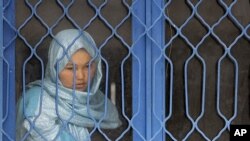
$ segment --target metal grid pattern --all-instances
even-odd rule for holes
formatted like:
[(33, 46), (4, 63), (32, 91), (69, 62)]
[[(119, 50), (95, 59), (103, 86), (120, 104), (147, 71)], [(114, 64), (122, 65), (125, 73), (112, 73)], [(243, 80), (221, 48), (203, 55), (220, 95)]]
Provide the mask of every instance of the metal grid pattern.
[[(125, 11), (125, 15), (116, 22), (111, 22), (110, 15), (105, 15), (104, 10), (115, 1), (104, 0), (103, 2), (88, 0), (84, 1), (91, 12), (88, 19), (81, 21), (78, 17), (74, 17), (71, 11), (80, 1), (72, 0), (67, 1), (59, 0), (52, 1), (60, 11), (57, 17), (51, 23), (41, 12), (40, 8), (51, 2), (44, 0), (33, 1), (25, 0), (23, 2), (28, 12), (27, 16), (15, 26), (15, 1), (9, 0), (0, 1), (0, 48), (0, 76), (0, 104), (2, 108), (0, 111), (0, 116), (2, 120), (0, 136), (1, 140), (15, 140), (15, 133), (13, 132), (15, 125), (15, 106), (16, 96), (15, 85), (20, 85), (24, 88), (28, 80), (27, 68), (31, 60), (35, 58), (41, 71), (39, 78), (43, 78), (43, 74), (45, 63), (42, 53), (38, 53), (46, 44), (46, 42), (55, 36), (55, 31), (67, 27), (72, 27), (89, 31), (95, 33), (91, 27), (97, 28), (99, 26), (103, 27), (103, 38), (95, 36), (97, 39), (98, 51), (101, 55), (102, 62), (105, 67), (103, 84), (105, 96), (111, 97), (109, 89), (111, 83), (108, 78), (112, 76), (111, 71), (113, 69), (103, 50), (115, 49), (108, 46), (115, 38), (121, 45), (122, 51), (126, 52), (119, 63), (120, 78), (120, 92), (115, 96), (121, 98), (114, 102), (120, 109), (121, 117), (125, 125), (114, 139), (109, 137), (113, 132), (109, 134), (105, 132), (97, 126), (90, 131), (92, 136), (95, 132), (99, 132), (103, 140), (133, 140), (137, 141), (166, 140), (221, 140), (225, 139), (224, 135), (230, 131), (229, 126), (239, 115), (238, 109), (240, 100), (239, 101), (240, 60), (237, 60), (234, 49), (240, 46), (243, 39), (249, 42), (250, 21), (244, 23), (235, 15), (234, 9), (240, 2), (237, 0), (230, 2), (226, 2), (222, 0), (213, 1), (222, 12), (218, 13), (218, 18), (212, 22), (206, 16), (202, 15), (201, 8), (211, 1), (205, 0), (193, 1), (189, 0), (185, 1), (139, 0), (129, 1), (123, 0), (119, 1)], [(206, 114), (209, 107), (209, 98), (207, 89), (210, 89), (208, 71), (211, 66), (206, 56), (207, 42), (211, 39), (219, 53), (216, 60), (215, 83), (214, 101), (215, 109), (213, 112), (217, 115), (218, 122), (214, 122), (222, 125), (215, 132), (211, 133), (204, 127), (204, 120), (209, 119), (205, 123), (211, 122)], [(232, 78), (229, 83), (231, 88), (231, 114), (227, 115), (221, 106), (224, 103), (222, 98), (225, 91), (222, 87), (224, 86), (224, 62), (228, 62), (230, 71)], [(15, 62), (20, 60), (15, 60), (15, 40), (19, 40), (28, 51), (27, 57), (23, 60), (21, 65), (22, 79), (20, 83), (15, 84)], [(184, 119), (185, 130), (178, 130), (179, 128), (174, 126), (172, 122), (176, 122), (175, 118), (178, 111), (175, 107), (178, 99), (175, 98), (178, 92), (178, 88), (182, 89), (183, 107), (184, 116), (176, 121)], [(127, 95), (130, 91), (126, 89), (129, 82), (126, 81), (126, 65), (131, 59), (132, 65), (128, 68), (131, 69), (131, 91), (130, 95), (132, 99), (130, 104), (127, 100)], [(219, 30), (225, 21), (231, 24), (230, 28), (235, 29), (235, 33), (230, 40), (224, 38), (231, 35)], [(26, 34), (32, 26), (41, 27), (41, 34), (32, 41)], [(177, 60), (182, 58), (178, 54), (182, 49), (188, 53), (182, 64), (183, 69), (179, 70)], [(191, 88), (198, 88), (200, 97), (198, 105), (191, 106), (191, 100), (196, 90)], [(175, 5), (186, 8), (186, 13), (180, 13), (187, 16), (181, 20), (176, 19), (175, 14), (178, 15), (178, 9)], [(195, 76), (199, 79), (198, 84), (193, 87), (192, 72), (197, 69)], [(125, 23), (131, 21), (131, 31), (121, 31)], [(197, 108), (201, 109), (195, 115), (192, 110)], [(189, 26), (195, 22), (199, 25), (191, 28)], [(127, 39), (125, 32), (129, 32), (131, 39)], [(58, 27), (64, 20), (68, 22), (64, 25)], [(127, 113), (128, 107), (132, 108), (131, 113)], [(180, 85), (176, 80), (182, 77)], [(198, 34), (194, 28), (199, 28)], [(193, 70), (189, 67), (198, 67)], [(244, 60), (248, 63), (245, 63), (249, 65), (249, 60)], [(95, 31), (100, 35), (101, 32)], [(193, 34), (190, 30), (194, 30)], [(177, 53), (175, 58), (175, 50)], [(195, 60), (197, 66), (194, 65)]]

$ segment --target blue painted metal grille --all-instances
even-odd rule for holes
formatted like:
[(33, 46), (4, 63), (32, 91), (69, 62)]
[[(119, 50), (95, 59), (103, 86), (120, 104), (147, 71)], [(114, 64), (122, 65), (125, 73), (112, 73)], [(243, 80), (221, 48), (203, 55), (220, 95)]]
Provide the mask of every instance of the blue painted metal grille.
[(15, 44), (16, 34), (16, 30), (15, 26), (14, 21), (15, 20), (12, 12), (6, 12), (9, 11), (13, 11), (14, 13), (14, 2), (12, 1), (8, 1), (4, 0), (0, 2), (1, 11), (0, 9), (0, 22), (1, 20), (0, 27), (0, 75), (1, 73), (0, 80), (0, 103), (1, 107), (0, 112), (1, 122), (0, 129), (1, 127), (0, 138), (2, 140), (11, 140), (15, 135), (13, 131), (15, 127), (15, 88), (14, 90), (15, 84), (15, 55), (14, 57), (15, 52), (14, 48)]
[[(181, 53), (186, 58), (178, 56), (178, 59), (184, 61), (177, 61), (174, 59), (168, 62), (170, 76), (169, 85), (169, 114), (166, 120), (167, 127), (166, 131), (172, 140), (229, 140), (229, 125), (237, 120), (236, 116), (243, 114), (238, 112), (242, 106), (239, 102), (242, 97), (246, 96), (248, 92), (240, 92), (243, 95), (239, 95), (239, 78), (239, 63), (242, 65), (242, 61), (238, 59), (236, 48), (242, 48), (238, 44), (242, 40), (249, 40), (247, 31), (249, 27), (249, 21), (245, 23), (237, 18), (238, 14), (236, 8), (240, 5), (238, 1), (229, 2), (221, 1), (213, 2), (209, 1), (186, 1), (186, 4), (181, 4), (183, 9), (171, 9), (175, 4), (178, 5), (178, 2), (168, 1), (165, 6), (167, 11), (164, 15), (171, 32), (170, 37), (164, 46), (168, 51), (169, 56), (173, 57), (173, 52), (175, 45), (190, 53), (187, 54)], [(185, 13), (186, 18), (182, 21), (175, 18), (174, 14), (178, 15), (178, 11), (184, 11), (183, 8), (191, 13)], [(182, 130), (178, 133), (169, 133), (167, 129), (172, 130), (168, 123), (179, 127), (173, 129)], [(176, 69), (180, 69), (177, 64), (183, 62), (183, 73), (177, 73)], [(182, 87), (176, 83), (176, 79), (180, 78), (177, 74), (182, 75)], [(185, 107), (184, 111), (180, 109), (179, 114), (171, 111), (181, 106)], [(177, 123), (173, 118), (182, 119), (181, 125)], [(213, 13), (221, 14), (218, 17), (212, 16)], [(179, 98), (185, 100), (182, 102), (176, 102)], [(179, 95), (177, 91), (183, 93), (183, 96)], [(177, 40), (182, 40), (183, 42), (179, 44)], [(178, 98), (174, 98), (174, 95), (178, 95)], [(249, 2), (244, 3), (249, 6)], [(224, 30), (222, 26), (226, 26)], [(173, 87), (170, 85), (178, 85)], [(211, 50), (214, 50), (211, 55)], [(216, 61), (212, 60), (216, 58)], [(180, 114), (183, 111), (183, 115)], [(180, 133), (181, 131), (186, 133)], [(210, 10), (209, 12), (205, 10)]]
[[(25, 0), (21, 1), (3, 0), (0, 4), (1, 9), (0, 14), (0, 94), (0, 116), (2, 120), (0, 136), (1, 140), (15, 140), (15, 104), (19, 98), (25, 94), (25, 86), (34, 80), (44, 78), (44, 73), (47, 60), (47, 54), (49, 43), (58, 31), (68, 28), (75, 28), (88, 31), (96, 41), (98, 52), (101, 56), (104, 77), (100, 88), (106, 97), (110, 99), (117, 106), (123, 125), (115, 130), (102, 130), (97, 122), (94, 128), (88, 129), (92, 140), (125, 140), (144, 141), (185, 140), (229, 140), (229, 127), (230, 123), (241, 124), (250, 124), (248, 100), (249, 94), (249, 81), (250, 51), (249, 44), (250, 36), (249, 1), (226, 1), (220, 0), (216, 1), (206, 0), (193, 1), (171, 0), (154, 0), (150, 1), (144, 0), (105, 0), (101, 1), (89, 0), (82, 1), (72, 0)], [(32, 127), (21, 140), (26, 140), (30, 133), (34, 132)], [(30, 125), (35, 126), (31, 121)]]

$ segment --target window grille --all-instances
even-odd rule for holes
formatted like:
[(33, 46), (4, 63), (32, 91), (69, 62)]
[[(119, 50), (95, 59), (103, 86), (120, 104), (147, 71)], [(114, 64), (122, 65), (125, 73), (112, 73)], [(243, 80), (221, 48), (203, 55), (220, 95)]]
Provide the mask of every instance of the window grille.
[(195, 1), (167, 0), (154, 0), (150, 1), (144, 0), (86, 0), (82, 1), (74, 0), (1, 0), (0, 5), (0, 102), (1, 107), (0, 112), (1, 121), (0, 128), (0, 140), (15, 140), (16, 101), (22, 96), (23, 90), (28, 83), (43, 77), (47, 60), (47, 55), (49, 43), (58, 31), (68, 28), (75, 28), (88, 31), (93, 37), (97, 45), (98, 52), (101, 56), (103, 69), (103, 76), (100, 88), (106, 97), (110, 99), (116, 105), (123, 125), (115, 130), (106, 130), (95, 127), (89, 130), (92, 140), (123, 140), (146, 141), (185, 140), (229, 140), (229, 124), (250, 124), (249, 106), (250, 68), (250, 50), (249, 46), (250, 34), (250, 18), (249, 14), (250, 6), (249, 1), (226, 1), (220, 0), (216, 1), (206, 0)]

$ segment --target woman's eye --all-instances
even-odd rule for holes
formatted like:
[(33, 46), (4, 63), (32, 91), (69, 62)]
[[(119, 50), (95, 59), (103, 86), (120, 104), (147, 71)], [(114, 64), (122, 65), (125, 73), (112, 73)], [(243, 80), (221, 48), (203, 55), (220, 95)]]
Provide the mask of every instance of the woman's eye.
[(67, 70), (73, 70), (73, 67), (66, 67)]
[(87, 64), (83, 67), (88, 68), (90, 67), (90, 64)]

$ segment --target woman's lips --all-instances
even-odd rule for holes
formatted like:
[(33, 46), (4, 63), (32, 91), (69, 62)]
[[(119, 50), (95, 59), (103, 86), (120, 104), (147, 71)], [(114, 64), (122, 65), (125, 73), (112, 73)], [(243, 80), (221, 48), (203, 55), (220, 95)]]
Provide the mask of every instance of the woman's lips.
[(78, 89), (85, 89), (86, 88), (86, 84), (84, 83), (80, 83), (82, 84), (76, 84), (75, 88)]

